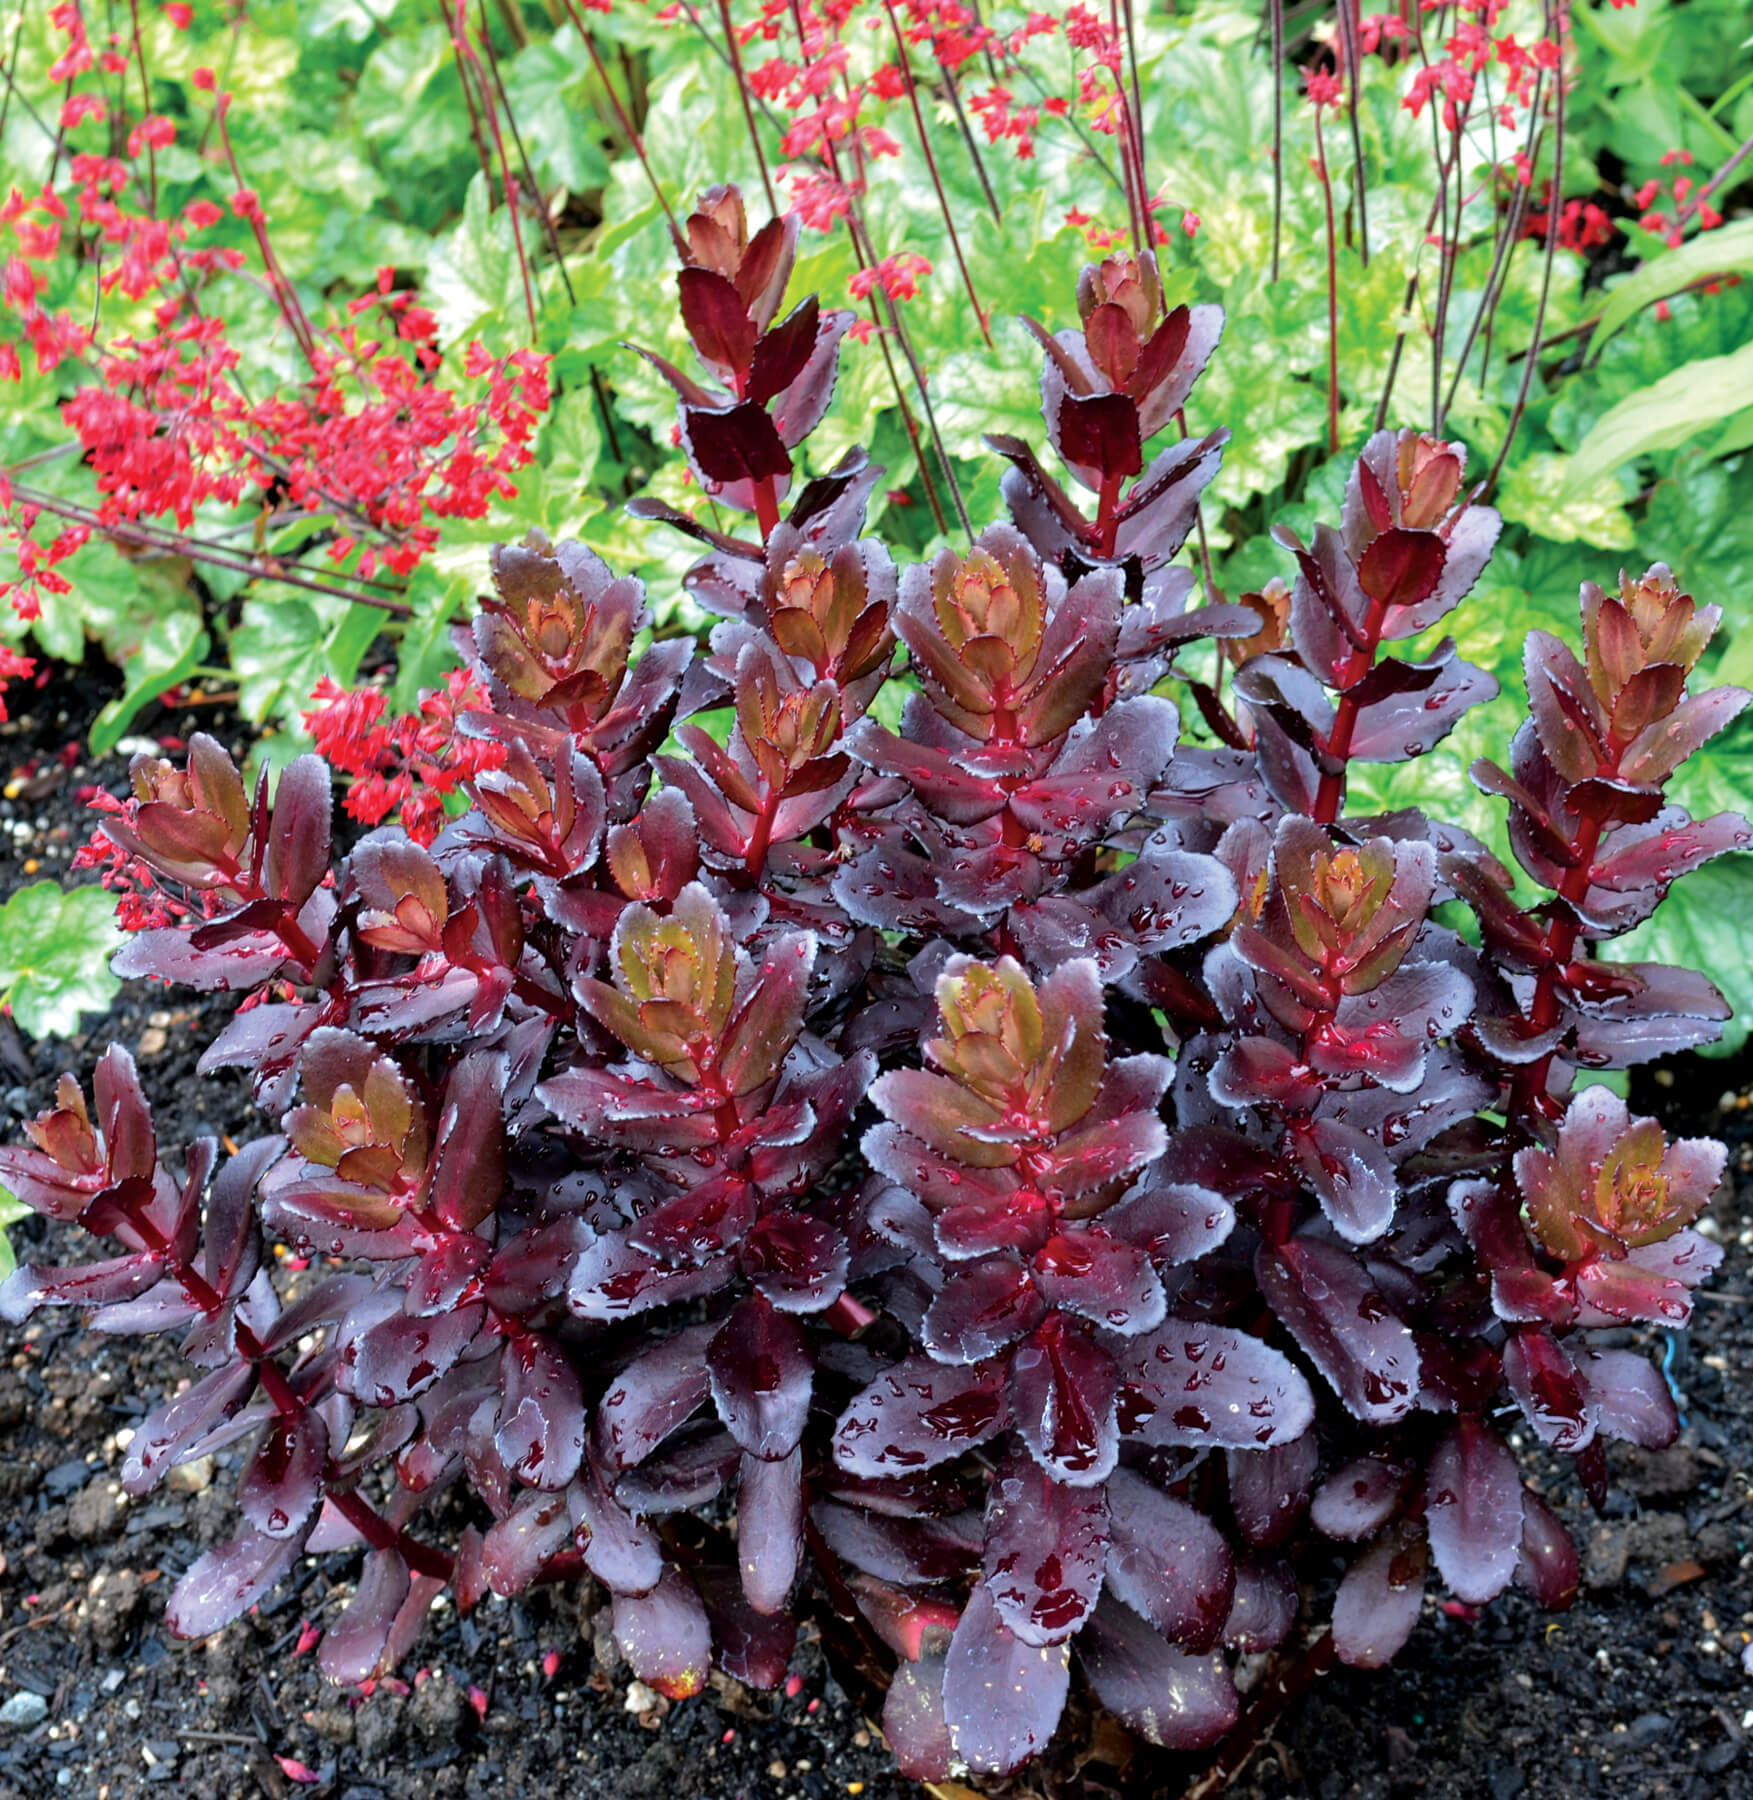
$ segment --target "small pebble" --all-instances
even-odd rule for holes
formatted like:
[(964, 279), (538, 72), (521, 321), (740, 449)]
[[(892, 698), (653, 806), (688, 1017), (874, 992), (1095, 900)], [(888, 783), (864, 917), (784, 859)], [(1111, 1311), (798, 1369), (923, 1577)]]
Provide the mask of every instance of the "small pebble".
[(636, 1679), (629, 1684), (624, 1703), (624, 1710), (630, 1713), (637, 1714), (649, 1711), (656, 1706), (658, 1699), (657, 1694), (642, 1682)]
[(28, 1691), (19, 1691), (11, 1696), (0, 1708), (0, 1725), (16, 1729), (28, 1729), (41, 1723), (48, 1715), (48, 1701), (41, 1696)]

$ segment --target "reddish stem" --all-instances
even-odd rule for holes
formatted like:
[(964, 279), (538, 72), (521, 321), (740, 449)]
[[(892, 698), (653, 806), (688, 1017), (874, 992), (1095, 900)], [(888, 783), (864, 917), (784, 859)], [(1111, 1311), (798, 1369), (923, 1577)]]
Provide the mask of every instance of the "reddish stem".
[(1326, 238), (1329, 340), (1328, 349), (1328, 454), (1337, 455), (1340, 446), (1339, 413), (1337, 259), (1336, 229), (1331, 182), (1325, 155), (1321, 121), (1321, 107), (1317, 104), (1315, 111), (1315, 136), (1317, 172), (1323, 194)]
[(1118, 523), (1118, 504), (1120, 489), (1124, 476), (1119, 473), (1104, 475), (1099, 492), (1096, 526), (1098, 555), (1109, 558), (1114, 554)]
[(1387, 600), (1371, 599), (1362, 628), (1363, 647), (1353, 651), (1339, 674), (1340, 697), (1336, 705), (1334, 723), (1325, 745), (1326, 754), (1340, 764), (1339, 768), (1322, 771), (1313, 816), (1318, 823), (1334, 824), (1344, 800), (1346, 780), (1345, 767), (1360, 708), (1352, 694), (1374, 663), (1387, 611)]
[(763, 476), (754, 483), (754, 497), (757, 520), (764, 544), (770, 538), (780, 521), (775, 479), (771, 476)]

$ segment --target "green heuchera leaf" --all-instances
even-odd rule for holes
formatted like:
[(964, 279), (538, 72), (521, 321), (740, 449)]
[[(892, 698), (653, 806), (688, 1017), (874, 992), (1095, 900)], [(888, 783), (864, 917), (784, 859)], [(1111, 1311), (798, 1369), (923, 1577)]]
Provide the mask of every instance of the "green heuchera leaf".
[(1715, 231), (1708, 232), (1639, 266), (1628, 278), (1614, 287), (1601, 313), (1589, 345), (1595, 355), (1618, 330), (1642, 308), (1675, 293), (1692, 281), (1715, 274), (1753, 270), (1753, 218), (1730, 223)]
[(1708, 864), (1674, 886), (1651, 920), (1613, 946), (1616, 960), (1655, 961), (1701, 970), (1715, 984), (1735, 1010), (1718, 1044), (1704, 1047), (1702, 1055), (1730, 1055), (1745, 1043), (1753, 1023), (1753, 960), (1747, 949), (1747, 920), (1753, 912), (1753, 856), (1736, 855)]
[(1729, 417), (1745, 408), (1747, 394), (1753, 391), (1753, 343), (1729, 354), (1692, 361), (1616, 404), (1596, 422), (1570, 461), (1569, 480), (1560, 501), (1585, 493), (1587, 487), (1625, 464), (1654, 451), (1677, 448), (1696, 435), (1701, 427)]
[(42, 881), (17, 891), (0, 910), (0, 992), (20, 1027), (34, 1037), (75, 1031), (82, 1012), (105, 1012), (121, 985), (109, 970), (109, 959), (120, 944), (113, 897), (101, 888), (88, 886), (65, 892), (54, 881)]

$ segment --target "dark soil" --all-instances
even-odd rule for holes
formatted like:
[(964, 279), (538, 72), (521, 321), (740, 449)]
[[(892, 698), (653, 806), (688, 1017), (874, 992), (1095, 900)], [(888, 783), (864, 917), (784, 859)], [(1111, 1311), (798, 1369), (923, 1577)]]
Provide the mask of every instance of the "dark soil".
[[(806, 1640), (781, 1695), (751, 1694), (728, 1682), (675, 1706), (632, 1684), (590, 1589), (539, 1589), (517, 1603), (491, 1599), (466, 1620), (442, 1603), (411, 1665), (367, 1694), (326, 1685), (299, 1645), (350, 1593), (357, 1556), (315, 1558), (255, 1613), (204, 1644), (170, 1640), (159, 1620), (175, 1576), (231, 1529), (229, 1469), (189, 1465), (144, 1503), (127, 1505), (115, 1480), (123, 1435), (186, 1374), (171, 1344), (94, 1337), (76, 1317), (50, 1311), (22, 1330), (0, 1327), (0, 1704), (28, 1722), (0, 1726), (0, 1800), (130, 1800), (174, 1785), (192, 1800), (305, 1796), (343, 1800), (501, 1799), (821, 1800), (842, 1794), (889, 1800), (920, 1791), (893, 1775), (880, 1737), (833, 1680), (818, 1644)], [(1585, 1588), (1573, 1611), (1553, 1618), (1512, 1594), (1475, 1619), (1432, 1602), (1413, 1642), (1386, 1674), (1330, 1674), (1290, 1710), (1230, 1791), (1239, 1800), (1557, 1800), (1602, 1793), (1618, 1800), (1720, 1800), (1753, 1793), (1753, 1681), (1741, 1664), (1753, 1625), (1753, 1383), (1753, 1192), (1753, 1062), (1684, 1061), (1643, 1080), (1635, 1100), (1677, 1129), (1730, 1137), (1738, 1184), (1711, 1216), (1728, 1258), (1669, 1360), (1688, 1426), (1678, 1446), (1659, 1454), (1619, 1451), (1605, 1516), (1590, 1512), (1565, 1464), (1529, 1461), (1585, 1551)], [(87, 1076), (103, 1047), (120, 1040), (139, 1056), (165, 1143), (258, 1130), (241, 1077), (196, 1080), (194, 1062), (233, 1004), (139, 985), (70, 1042), (0, 1042), (0, 1132), (44, 1106), (64, 1066)], [(61, 875), (89, 828), (76, 794), (93, 781), (120, 792), (126, 758), (91, 763), (76, 749), (111, 680), (95, 667), (11, 700), (16, 720), (0, 729), (0, 897), (25, 880)], [(1174, 1799), (1198, 1766), (1108, 1768), (1109, 1743), (1066, 1791)], [(12, 1230), (21, 1255), (56, 1262), (89, 1254), (70, 1234), (32, 1219)], [(222, 706), (153, 714), (149, 735), (239, 734)]]

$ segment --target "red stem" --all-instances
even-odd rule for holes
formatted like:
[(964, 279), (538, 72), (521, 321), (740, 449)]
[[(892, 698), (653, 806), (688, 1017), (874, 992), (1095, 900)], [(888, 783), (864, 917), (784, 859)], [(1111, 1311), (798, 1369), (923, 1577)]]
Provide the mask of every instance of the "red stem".
[(766, 159), (760, 143), (750, 99), (750, 90), (742, 65), (739, 48), (727, 0), (719, 0), (719, 10), (726, 41), (727, 56), (742, 108), (748, 133), (757, 163), (770, 212), (777, 217), (779, 210)]
[(1387, 600), (1371, 599), (1362, 629), (1363, 647), (1352, 652), (1338, 678), (1341, 691), (1336, 707), (1334, 723), (1325, 746), (1326, 754), (1340, 764), (1340, 768), (1322, 771), (1313, 816), (1316, 822), (1329, 825), (1336, 822), (1345, 794), (1347, 760), (1360, 709), (1352, 693), (1373, 665), (1387, 611)]
[(994, 345), (962, 248), (931, 145), (912, 70), (905, 40), (892, 0), (882, 0), (890, 24), (902, 73), (922, 150), (964, 286), (972, 306), (983, 340), (990, 350)]
[(1317, 171), (1324, 199), (1327, 261), (1329, 343), (1328, 350), (1328, 455), (1337, 455), (1340, 445), (1339, 422), (1338, 315), (1335, 218), (1331, 182), (1325, 156), (1321, 122), (1321, 107), (1317, 104), (1315, 111), (1315, 134)]
[(769, 538), (780, 522), (775, 480), (770, 475), (758, 479), (754, 484), (755, 507), (758, 524), (764, 544)]

